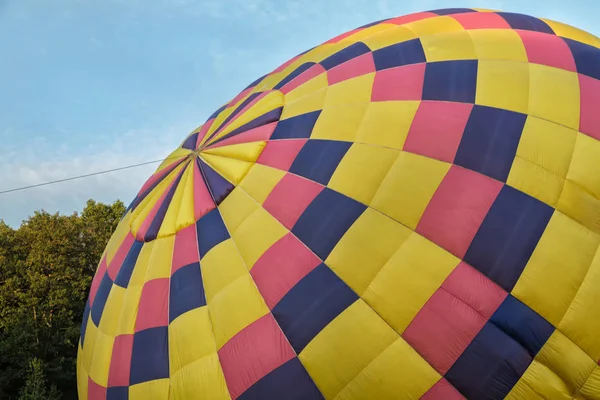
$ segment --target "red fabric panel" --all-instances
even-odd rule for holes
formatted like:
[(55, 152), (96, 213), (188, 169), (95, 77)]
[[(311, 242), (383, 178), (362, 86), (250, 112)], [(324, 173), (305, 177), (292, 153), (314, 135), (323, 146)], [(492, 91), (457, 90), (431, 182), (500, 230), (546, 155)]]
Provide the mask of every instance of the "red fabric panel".
[(422, 101), (418, 109), (412, 124), (404, 146), (405, 151), (450, 163), (454, 160), (458, 148), (473, 105), (464, 103), (435, 101)]
[(135, 240), (134, 236), (130, 233), (128, 233), (119, 247), (113, 258), (108, 266), (108, 273), (113, 283), (122, 265), (124, 260), (132, 246)]
[(247, 87), (249, 88), (245, 89), (241, 92), (228, 103), (228, 106), (232, 106), (236, 104), (245, 97), (250, 94), (250, 92), (255, 88), (253, 87)]
[(199, 131), (198, 137), (197, 139), (196, 148), (198, 148), (198, 147), (206, 135), (212, 124), (213, 124), (215, 120), (214, 118), (209, 120), (204, 123)]
[(269, 313), (251, 324), (228, 341), (218, 352), (221, 365), (232, 399), (236, 399), (247, 389), (263, 377), (296, 355), (271, 314)]
[(277, 184), (264, 202), (263, 207), (287, 228), (291, 230), (294, 225), (303, 212), (319, 193), (323, 190), (323, 186), (307, 179), (288, 173)]
[(483, 29), (512, 29), (506, 20), (497, 14), (492, 12), (476, 12), (472, 13), (464, 13), (451, 16), (462, 25), (466, 30)]
[(566, 42), (561, 38), (557, 36), (539, 32), (521, 30), (517, 30), (524, 44), (529, 62), (539, 64), (555, 67), (574, 72), (578, 71), (570, 49)]
[(369, 52), (338, 65), (327, 71), (329, 85), (331, 85), (353, 78), (370, 73), (375, 71), (375, 66), (372, 52)]
[(105, 400), (106, 398), (106, 388), (96, 383), (90, 378), (88, 376), (88, 397), (87, 395), (88, 400)]
[(479, 173), (457, 166), (453, 165), (439, 186), (426, 209), (417, 227), (417, 232), (439, 245), (456, 256), (462, 259), (482, 222), (497, 196), (503, 186), (502, 183)]
[(581, 95), (580, 105), (581, 109), (580, 124), (580, 131), (600, 141), (600, 80), (595, 79), (584, 75), (579, 74), (580, 91)]
[(254, 142), (263, 141), (268, 141), (275, 129), (277, 122), (272, 123), (268, 124), (257, 127), (241, 133), (219, 142), (213, 145), (207, 146), (207, 148), (214, 148), (232, 145), (237, 144)]
[(299, 86), (320, 75), (327, 72), (320, 64), (315, 64), (290, 81), (280, 88), (280, 92), (284, 94), (288, 93)]
[(100, 262), (98, 266), (97, 270), (93, 278), (90, 289), (89, 296), (90, 310), (96, 295), (99, 285), (102, 280), (107, 269), (106, 262), (106, 257), (103, 257)]
[(135, 326), (135, 332), (154, 327), (168, 326), (168, 310), (169, 288), (169, 279), (165, 278), (151, 280), (145, 283), (142, 291)]
[(462, 396), (458, 390), (448, 382), (445, 378), (441, 378), (434, 386), (421, 397), (421, 400), (466, 400), (464, 396)]
[(422, 20), (428, 18), (437, 17), (437, 14), (429, 12), (418, 12), (411, 14), (402, 16), (390, 19), (385, 21), (385, 23), (400, 25), (406, 24), (412, 22)]
[(381, 70), (376, 72), (372, 90), (371, 101), (413, 100), (421, 100), (423, 88), (426, 63), (419, 63)]
[(182, 267), (199, 261), (198, 243), (197, 240), (196, 225), (194, 224), (182, 229), (176, 233), (174, 244), (172, 267), (171, 274), (173, 273)]
[(318, 266), (321, 262), (307, 247), (296, 238), (293, 234), (289, 233), (271, 246), (259, 259), (251, 270), (251, 274), (268, 307), (272, 309), (294, 285), (311, 271)]
[(257, 161), (258, 163), (276, 168), (284, 171), (288, 171), (300, 151), (308, 139), (287, 139), (285, 140), (279, 140), (269, 141)]
[(115, 338), (111, 359), (108, 381), (108, 387), (121, 386), (129, 386), (130, 378), (130, 372), (133, 342), (133, 335), (120, 335)]

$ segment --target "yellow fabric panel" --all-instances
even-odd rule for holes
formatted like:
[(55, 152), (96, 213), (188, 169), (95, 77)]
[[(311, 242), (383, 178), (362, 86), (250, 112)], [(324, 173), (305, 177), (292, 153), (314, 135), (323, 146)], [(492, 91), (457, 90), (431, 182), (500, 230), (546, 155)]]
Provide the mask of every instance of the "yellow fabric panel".
[(572, 400), (569, 387), (558, 375), (545, 365), (534, 359), (524, 374), (508, 394), (506, 397), (507, 400), (521, 400), (526, 399), (543, 400), (547, 399), (560, 400)]
[(371, 202), (382, 181), (400, 153), (398, 150), (363, 144), (358, 143), (354, 143), (350, 148), (341, 161), (328, 183), (328, 187), (356, 200), (367, 205)]
[(161, 163), (154, 172), (156, 173), (162, 170), (185, 157), (186, 157), (192, 152), (188, 149), (181, 148), (177, 148), (168, 155)]
[[(460, 261), (458, 258), (416, 233), (412, 233), (402, 244), (373, 280), (362, 296), (365, 301), (401, 335), (412, 320), (427, 301), (439, 287)], [(402, 296), (397, 295), (402, 292)]]
[(306, 62), (319, 62), (342, 49), (348, 46), (348, 43), (342, 42), (336, 43), (325, 43), (310, 50), (299, 58), (300, 59), (296, 61), (298, 66)]
[(517, 150), (516, 156), (507, 181), (508, 184), (551, 205), (556, 206), (568, 172), (578, 132), (558, 124), (535, 117), (529, 116), (526, 121)]
[(584, 227), (556, 210), (538, 244), (513, 290), (512, 294), (537, 312), (555, 326), (559, 324), (572, 301), (591, 264), (600, 243), (600, 236)]
[(382, 23), (362, 29), (357, 32), (347, 36), (340, 41), (345, 42), (354, 43), (359, 41), (363, 41), (363, 40), (379, 34), (392, 28), (397, 25), (386, 23)]
[(528, 113), (529, 105), (529, 69), (527, 63), (515, 61), (493, 60), (479, 60), (477, 79), (476, 104), (514, 111), (524, 113)]
[(567, 179), (573, 182), (596, 198), (600, 199), (600, 141), (579, 132), (577, 136), (571, 163), (567, 176)]
[(404, 24), (404, 26), (408, 28), (420, 37), (438, 33), (446, 33), (464, 30), (463, 26), (453, 18), (448, 16), (440, 16), (436, 17), (428, 18)]
[(426, 157), (406, 152), (402, 152), (396, 160), (374, 197), (371, 206), (406, 226), (414, 230), (433, 195), (449, 169), (451, 164)]
[(311, 94), (320, 90), (328, 87), (328, 81), (327, 74), (324, 72), (301, 85), (295, 88), (291, 91), (285, 95), (285, 104), (295, 101), (303, 97)]
[(385, 350), (358, 374), (334, 399), (339, 400), (374, 399), (381, 400), (407, 400), (418, 399), (440, 379), (440, 375), (402, 338), (399, 338)]
[(308, 113), (322, 109), (327, 91), (327, 88), (323, 88), (298, 99), (292, 102), (287, 102), (282, 112), (280, 120), (287, 119), (302, 114)]
[(375, 72), (372, 72), (337, 83), (333, 85), (329, 86), (325, 99), (324, 108), (351, 103), (369, 103), (371, 99), (372, 89), (375, 76)]
[(81, 346), (78, 346), (77, 358), (76, 362), (77, 368), (77, 378), (78, 400), (87, 400), (88, 396), (87, 397), (88, 391), (88, 375), (83, 365), (82, 351)]
[(244, 161), (253, 162), (256, 160), (263, 150), (267, 143), (263, 141), (252, 142), (235, 144), (219, 147), (203, 149), (202, 154), (208, 154), (228, 158), (232, 158)]
[(575, 40), (584, 43), (588, 44), (595, 47), (600, 48), (600, 38), (582, 30), (566, 24), (559, 22), (543, 18), (539, 18), (550, 26), (557, 36), (559, 36)]
[(139, 254), (128, 285), (128, 290), (133, 286), (137, 285), (141, 286), (145, 283), (146, 279), (146, 274), (150, 264), (150, 260), (154, 251), (154, 247), (158, 240), (153, 241), (144, 243)]
[(263, 204), (266, 199), (273, 189), (286, 173), (287, 172), (261, 164), (254, 164), (244, 179), (240, 184), (240, 187), (256, 201), (260, 204)]
[[(288, 68), (276, 73), (271, 73), (263, 78), (260, 83), (256, 85), (256, 87), (251, 90), (251, 93), (266, 91), (271, 89), (287, 75), (284, 71), (292, 71)], [(240, 100), (243, 101), (244, 99)]]
[(384, 101), (380, 102), (372, 102), (367, 105), (364, 115), (356, 133), (355, 141), (358, 142), (383, 146), (401, 150), (403, 147), (419, 105), (421, 101)]
[[(190, 163), (186, 168), (176, 188), (166, 213), (159, 229), (157, 237), (160, 238), (176, 233), (177, 223), (182, 201), (184, 198), (184, 193), (187, 186), (187, 180), (189, 179), (193, 181), (193, 175), (189, 172), (194, 170), (188, 166), (194, 163)], [(193, 198), (187, 202), (193, 206)], [(194, 216), (192, 207), (191, 213), (192, 221)], [(188, 196), (193, 193), (188, 193)]]
[(208, 308), (207, 306), (203, 306), (184, 313), (171, 322), (168, 327), (169, 346), (170, 372), (171, 376), (187, 365), (210, 354), (216, 353), (216, 350)]
[(121, 314), (124, 297), (125, 297), (126, 289), (115, 284), (112, 286), (103, 311), (99, 326), (100, 331), (110, 336), (116, 336), (117, 329)]
[(569, 390), (571, 396), (582, 386), (593, 371), (597, 364), (582, 350), (558, 330), (555, 330), (536, 357), (536, 360), (550, 369), (565, 383)]
[(424, 36), (420, 38), (426, 58), (427, 62), (431, 62), (455, 60), (477, 59), (474, 45), (468, 32), (463, 30)]
[(289, 232), (279, 221), (264, 209), (260, 207), (241, 224), (235, 232), (232, 232), (232, 237), (249, 271), (253, 267), (256, 262), (269, 247)]
[(200, 157), (210, 166), (231, 183), (238, 186), (253, 164), (254, 163), (233, 158), (223, 157), (205, 153), (203, 152)]
[[(237, 105), (230, 105), (218, 114), (209, 128), (206, 134), (202, 140), (200, 144), (205, 144), (210, 137), (230, 115), (236, 109)], [(241, 103), (242, 99), (237, 104)]]
[(372, 51), (395, 44), (407, 41), (415, 38), (418, 36), (412, 31), (404, 26), (395, 26), (386, 30), (363, 39), (362, 42), (366, 44)]
[(246, 218), (254, 212), (254, 211), (261, 206), (255, 201), (245, 192), (237, 186), (225, 199), (219, 206), (219, 210), (224, 221), (229, 231), (230, 232), (234, 232)]
[(115, 255), (128, 233), (130, 232), (129, 226), (123, 219), (117, 226), (114, 232), (108, 242), (105, 251), (106, 261), (107, 265), (110, 264)]
[(163, 238), (157, 238), (154, 242), (151, 255), (150, 257), (145, 279), (146, 282), (154, 279), (163, 278), (169, 278), (171, 275), (172, 263), (174, 247), (175, 235), (173, 235)]
[(278, 91), (271, 91), (265, 95), (253, 105), (245, 111), (239, 113), (230, 121), (229, 125), (218, 133), (211, 141), (212, 142), (220, 138), (255, 119), (273, 110), (283, 106), (284, 102), (284, 97), (282, 93)]
[(311, 133), (311, 139), (324, 139), (344, 141), (354, 141), (358, 130), (363, 120), (363, 118), (369, 105), (368, 103), (356, 103), (333, 107), (325, 108), (321, 113)]
[(596, 366), (594, 370), (586, 382), (575, 397), (578, 400), (600, 400), (600, 366)]
[(167, 399), (169, 395), (170, 381), (169, 379), (158, 379), (150, 381), (133, 385), (129, 387), (129, 400), (162, 400)]
[(90, 370), (95, 343), (96, 336), (98, 329), (93, 322), (90, 315), (88, 318), (86, 329), (84, 342), (83, 347), (81, 354), (83, 367), (86, 371)]
[(529, 114), (552, 121), (573, 129), (578, 129), (580, 121), (580, 95), (578, 73), (538, 64), (529, 64), (530, 77), (529, 78), (530, 85), (529, 98)]
[(208, 304), (214, 333), (215, 343), (218, 350), (230, 339), (244, 328), (261, 317), (267, 314), (269, 311), (250, 274), (246, 273), (224, 288), (212, 298)]
[(108, 377), (114, 342), (114, 337), (106, 334), (99, 330), (96, 330), (95, 342), (91, 364), (89, 368), (89, 377), (95, 382), (104, 387), (106, 387), (108, 382)]
[(328, 266), (358, 294), (362, 295), (376, 275), (402, 244), (411, 234), (411, 230), (382, 214), (368, 207), (364, 212), (346, 233), (338, 243), (325, 261)]
[(175, 400), (199, 399), (222, 400), (227, 400), (231, 399), (219, 361), (217, 353), (213, 353), (191, 363), (171, 376), (171, 394), (170, 399)]
[(558, 327), (561, 331), (595, 360), (600, 360), (600, 318), (598, 318), (598, 309), (600, 309), (600, 273), (600, 252), (597, 251), (591, 265), (579, 289), (570, 306)]
[(183, 193), (179, 205), (179, 211), (175, 223), (176, 231), (178, 231), (185, 227), (189, 226), (195, 223), (194, 194), (194, 184), (193, 173), (196, 162), (191, 162), (186, 169), (185, 174), (182, 178), (181, 186), (183, 186)]
[(581, 188), (576, 184), (567, 179), (556, 208), (567, 215), (595, 232), (600, 233), (600, 200)]
[(207, 302), (210, 303), (214, 296), (218, 294), (223, 288), (240, 277), (247, 274), (248, 270), (243, 261), (232, 239), (228, 239), (212, 248), (203, 258), (201, 262), (202, 275), (205, 293)]
[(135, 329), (135, 325), (137, 314), (139, 304), (143, 287), (142, 284), (132, 285), (130, 282), (124, 296), (117, 327), (115, 332), (115, 336), (126, 334), (133, 334)]
[(313, 339), (298, 356), (300, 360), (319, 389), (326, 399), (332, 399), (366, 367), (399, 337), (365, 302), (359, 299), (340, 314)]
[(521, 38), (516, 31), (507, 29), (476, 29), (467, 31), (471, 38), (474, 44), (476, 55), (479, 60), (509, 60), (527, 62), (528, 60), (527, 54)]

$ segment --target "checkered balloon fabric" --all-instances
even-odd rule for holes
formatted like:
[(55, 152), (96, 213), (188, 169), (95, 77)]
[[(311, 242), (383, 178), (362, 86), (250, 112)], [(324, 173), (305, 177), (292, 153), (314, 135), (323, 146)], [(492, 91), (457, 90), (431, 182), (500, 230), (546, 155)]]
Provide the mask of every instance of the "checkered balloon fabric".
[(387, 19), (348, 32), (299, 55), (254, 82), (186, 137), (139, 190), (106, 248), (93, 281), (82, 324), (77, 365), (79, 399), (298, 399), (380, 400), (391, 399), (600, 399), (600, 38), (559, 22), (511, 13), (469, 9), (443, 9)]

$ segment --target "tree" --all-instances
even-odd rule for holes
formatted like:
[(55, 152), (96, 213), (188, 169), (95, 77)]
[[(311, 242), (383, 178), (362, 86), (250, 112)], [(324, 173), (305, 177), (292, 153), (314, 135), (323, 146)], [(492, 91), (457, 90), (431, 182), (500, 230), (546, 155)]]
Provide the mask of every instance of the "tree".
[[(110, 206), (90, 200), (80, 215), (76, 214), (69, 215), (51, 214), (44, 211), (37, 212), (15, 230), (0, 222), (0, 372), (0, 399), (18, 398), (22, 388), (34, 386), (43, 379), (55, 383), (57, 392), (66, 398), (77, 398), (75, 374), (77, 349), (83, 312), (92, 278), (106, 244), (125, 210), (123, 203), (118, 201)], [(43, 378), (36, 372), (43, 365)]]

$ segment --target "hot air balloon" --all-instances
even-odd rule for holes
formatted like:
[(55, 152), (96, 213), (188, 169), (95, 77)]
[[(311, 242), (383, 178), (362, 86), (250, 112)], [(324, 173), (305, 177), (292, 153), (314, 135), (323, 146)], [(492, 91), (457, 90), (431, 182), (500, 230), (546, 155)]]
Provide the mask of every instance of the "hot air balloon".
[(600, 399), (600, 39), (567, 24), (520, 14), (473, 9), (442, 9), (382, 20), (347, 32), (297, 56), (249, 85), (184, 139), (140, 189), (108, 243), (93, 280), (82, 323), (77, 362), (78, 389), (80, 399), (378, 399)]

